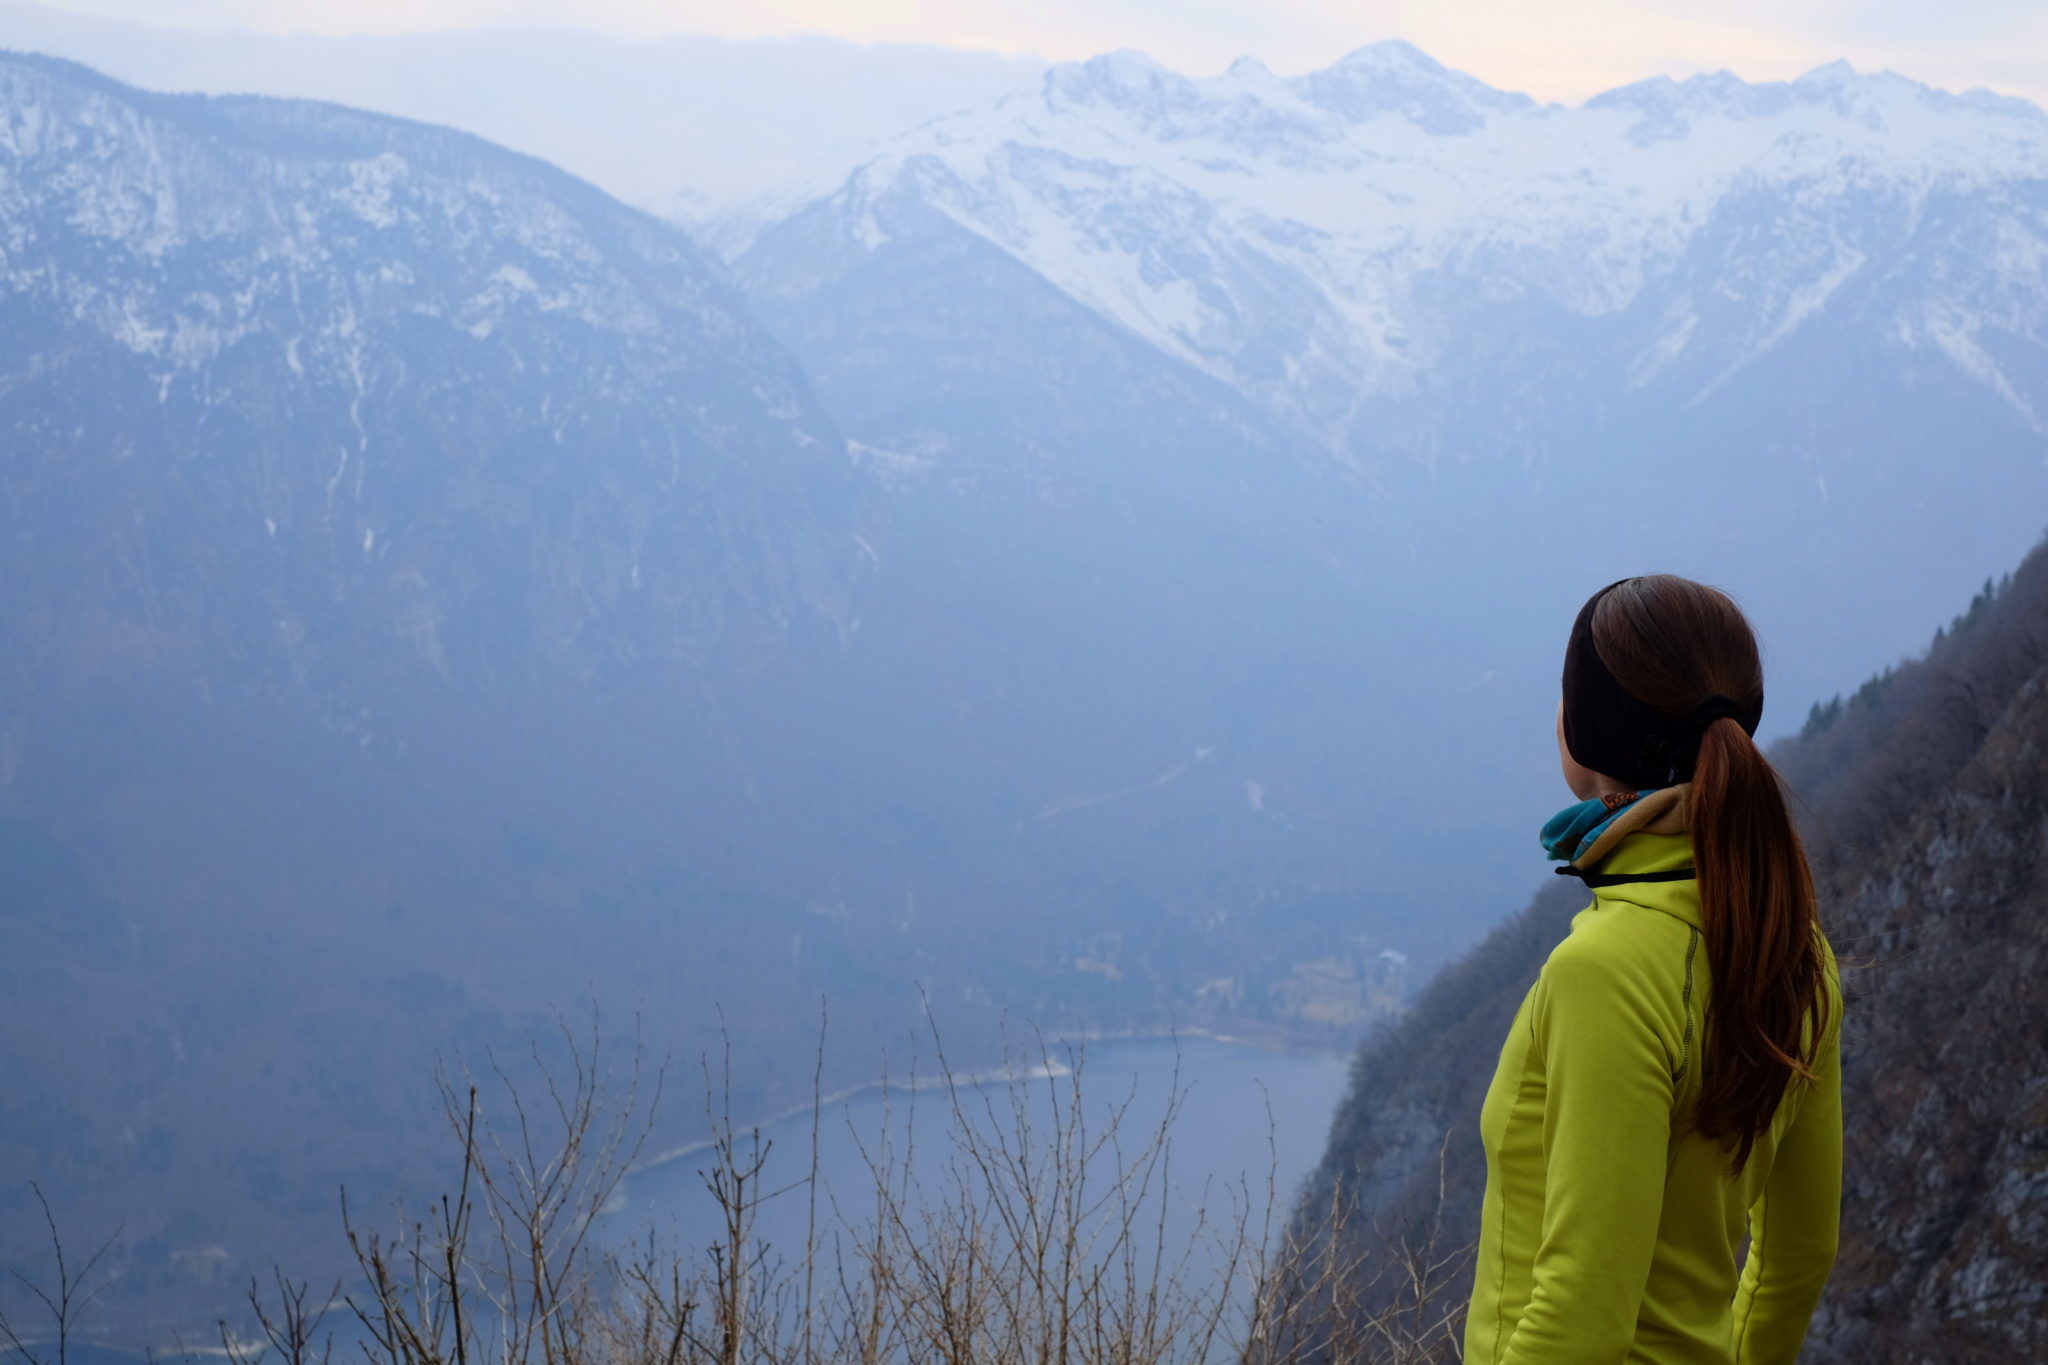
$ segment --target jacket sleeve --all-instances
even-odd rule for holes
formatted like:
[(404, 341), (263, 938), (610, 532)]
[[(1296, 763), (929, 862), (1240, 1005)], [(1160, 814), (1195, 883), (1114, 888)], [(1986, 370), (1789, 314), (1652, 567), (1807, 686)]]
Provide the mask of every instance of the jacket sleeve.
[(1532, 1001), (1531, 1023), (1545, 1081), (1543, 1215), (1529, 1301), (1502, 1357), (1502, 1365), (1618, 1365), (1629, 1355), (1659, 1232), (1675, 1089), (1671, 1063), (1650, 982), (1593, 946), (1567, 939), (1547, 962)]
[(1842, 1121), (1839, 1028), (1833, 1028), (1819, 1058), (1814, 1078), (1789, 1129), (1779, 1142), (1770, 1176), (1750, 1213), (1750, 1243), (1735, 1304), (1735, 1335), (1739, 1365), (1790, 1365), (1796, 1358), (1836, 1255), (1842, 1184)]

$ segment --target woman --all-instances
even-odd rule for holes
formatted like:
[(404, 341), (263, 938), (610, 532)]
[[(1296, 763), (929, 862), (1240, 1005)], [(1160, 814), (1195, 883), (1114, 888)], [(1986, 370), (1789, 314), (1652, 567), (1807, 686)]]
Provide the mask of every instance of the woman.
[(1762, 713), (1762, 673), (1753, 633), (1737, 607), (1717, 589), (1658, 574), (1623, 580), (1597, 593), (1579, 613), (1567, 648), (1557, 734), (1566, 783), (1580, 800), (1543, 828), (1545, 850), (1593, 891), (1517, 1012), (1481, 1114), (1489, 1174), (1464, 1354), (1468, 1365), (1714, 1364), (1794, 1361), (1834, 1257), (1840, 1196), (1839, 992), (1832, 955), (1818, 925), (1812, 879), (1776, 773), (1751, 740)]

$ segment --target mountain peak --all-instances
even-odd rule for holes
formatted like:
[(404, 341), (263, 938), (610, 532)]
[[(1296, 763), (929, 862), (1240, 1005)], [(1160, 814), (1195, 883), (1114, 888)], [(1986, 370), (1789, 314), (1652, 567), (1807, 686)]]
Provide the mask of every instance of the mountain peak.
[(1817, 88), (1835, 88), (1854, 83), (1861, 75), (1848, 60), (1839, 58), (1808, 71), (1791, 83), (1796, 87)]
[(1083, 105), (1104, 105), (1155, 113), (1184, 94), (1190, 84), (1189, 79), (1165, 66), (1147, 54), (1134, 49), (1120, 49), (1082, 61), (1059, 64), (1046, 72), (1043, 87), (1049, 102)]
[(1338, 60), (1331, 69), (1408, 69), (1440, 74), (1448, 72), (1445, 67), (1413, 44), (1403, 39), (1391, 38), (1368, 44), (1354, 50)]
[(1836, 113), (1874, 128), (1890, 127), (1890, 120), (1907, 110), (1931, 111), (1937, 115), (1986, 114), (2037, 121), (2042, 117), (2040, 108), (2024, 100), (1975, 89), (1959, 95), (1888, 70), (1862, 72), (1843, 59), (1817, 67), (1777, 87), (1796, 103), (1832, 109)]
[(1083, 65), (1088, 69), (1119, 80), (1148, 80), (1176, 74), (1141, 49), (1122, 48), (1088, 59)]
[(1459, 135), (1479, 130), (1491, 114), (1520, 112), (1535, 108), (1535, 102), (1523, 94), (1500, 91), (1475, 78), (1448, 68), (1405, 40), (1389, 39), (1355, 50), (1330, 67), (1295, 79), (1290, 83), (1305, 101), (1354, 124), (1395, 113), (1434, 135)]
[(1639, 115), (1628, 134), (1638, 145), (1681, 138), (1689, 132), (1694, 119), (1702, 117), (1740, 119), (1766, 117), (1790, 107), (1794, 97), (1784, 83), (1751, 84), (1724, 70), (1698, 74), (1679, 80), (1663, 74), (1604, 92), (1586, 101), (1587, 110), (1625, 110)]
[(1680, 81), (1661, 75), (1604, 92), (1586, 101), (1587, 110), (1627, 110), (1639, 115), (1628, 136), (1639, 145), (1684, 137), (1699, 119), (1768, 119), (1799, 108), (1829, 111), (1873, 130), (1888, 127), (1891, 118), (1908, 109), (1931, 110), (1937, 114), (1986, 113), (2033, 121), (2043, 118), (2042, 110), (2026, 101), (1975, 89), (1959, 96), (1888, 71), (1861, 72), (1844, 59), (1817, 67), (1790, 81), (1747, 82), (1727, 71), (1697, 74)]

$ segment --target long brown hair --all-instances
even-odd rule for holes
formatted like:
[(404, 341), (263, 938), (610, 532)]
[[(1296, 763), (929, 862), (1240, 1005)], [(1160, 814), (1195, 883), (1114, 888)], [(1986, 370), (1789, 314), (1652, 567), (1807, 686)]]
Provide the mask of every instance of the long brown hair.
[[(1794, 1078), (1809, 1080), (1829, 1015), (1826, 966), (1811, 872), (1778, 774), (1736, 719), (1724, 716), (1709, 723), (1702, 736), (1690, 794), (1690, 825), (1711, 986), (1699, 1097), (1692, 1121), (1698, 1131), (1735, 1148), (1735, 1168), (1744, 1165)], [(1722, 695), (1746, 706), (1760, 702), (1764, 681), (1755, 636), (1739, 608), (1723, 592), (1681, 577), (1651, 574), (1619, 583), (1596, 607), (1591, 624), (1594, 645), (1608, 669), (1629, 693), (1668, 715), (1689, 715), (1710, 696)]]

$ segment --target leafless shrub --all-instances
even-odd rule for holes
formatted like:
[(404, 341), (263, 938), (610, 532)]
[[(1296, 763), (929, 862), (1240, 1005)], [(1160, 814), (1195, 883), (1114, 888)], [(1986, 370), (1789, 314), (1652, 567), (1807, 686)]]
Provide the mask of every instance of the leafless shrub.
[(1404, 1227), (1382, 1213), (1369, 1229), (1352, 1226), (1358, 1211), (1341, 1185), (1333, 1186), (1317, 1218), (1297, 1217), (1286, 1233), (1287, 1240), (1263, 1268), (1242, 1358), (1253, 1365), (1433, 1365), (1461, 1360), (1465, 1301), (1459, 1290), (1470, 1267), (1474, 1243), (1449, 1237), (1443, 1216), (1448, 1170), (1448, 1140), (1439, 1151), (1435, 1202)]
[(80, 1319), (106, 1283), (105, 1277), (94, 1278), (120, 1231), (116, 1229), (75, 1271), (67, 1257), (56, 1218), (39, 1183), (29, 1184), (41, 1210), (48, 1233), (55, 1272), (55, 1284), (46, 1284), (13, 1270), (8, 1273), (43, 1307), (49, 1321), (48, 1337), (28, 1339), (6, 1313), (0, 1311), (0, 1355), (17, 1354), (30, 1365), (68, 1365), (69, 1350), (78, 1330)]
[(622, 1076), (611, 1074), (596, 1021), (582, 1037), (560, 1025), (567, 1064), (547, 1060), (537, 1041), (529, 1050), (530, 1076), (523, 1085), (494, 1054), (483, 1075), (437, 1076), (445, 1116), (462, 1156), (456, 1194), (442, 1196), (423, 1219), (409, 1220), (395, 1236), (359, 1229), (343, 1197), (344, 1232), (363, 1275), (364, 1288), (345, 1299), (365, 1333), (365, 1351), (374, 1365), (565, 1365), (604, 1360), (622, 1324), (594, 1309), (614, 1303), (621, 1265), (592, 1241), (595, 1225), (648, 1140), (664, 1072), (644, 1075), (642, 1049), (632, 1048)]
[(338, 1282), (324, 1299), (309, 1302), (310, 1283), (289, 1280), (281, 1270), (273, 1270), (276, 1300), (267, 1303), (258, 1281), (251, 1279), (247, 1298), (261, 1337), (253, 1340), (240, 1337), (224, 1319), (218, 1325), (223, 1354), (231, 1365), (257, 1365), (274, 1351), (280, 1365), (332, 1365), (333, 1336), (322, 1332), (323, 1323), (332, 1306), (339, 1301), (340, 1287)]

